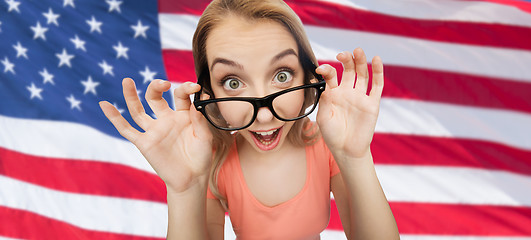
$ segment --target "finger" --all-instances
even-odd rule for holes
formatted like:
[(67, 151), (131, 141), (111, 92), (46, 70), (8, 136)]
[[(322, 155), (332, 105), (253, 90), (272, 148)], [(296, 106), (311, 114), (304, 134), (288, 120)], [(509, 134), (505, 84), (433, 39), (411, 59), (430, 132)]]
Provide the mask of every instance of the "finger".
[(137, 137), (137, 136), (141, 134), (140, 132), (131, 126), (113, 105), (106, 101), (100, 101), (99, 104), (101, 109), (105, 115), (110, 121), (120, 134), (122, 136), (128, 140), (133, 143)]
[(328, 87), (327, 89), (332, 89), (338, 86), (337, 75), (336, 69), (328, 64), (324, 64), (316, 68), (316, 73), (322, 75), (325, 80)]
[(130, 78), (124, 78), (122, 83), (123, 89), (123, 93), (126, 103), (128, 109), (133, 119), (141, 128), (145, 129), (153, 119), (146, 114), (141, 102), (139, 99), (134, 81)]
[(212, 135), (208, 127), (208, 123), (201, 113), (197, 111), (193, 105), (190, 105), (190, 110), (192, 126), (194, 130), (194, 135), (200, 139), (203, 140), (210, 140), (212, 139)]
[(383, 64), (380, 57), (379, 56), (375, 56), (372, 60), (372, 77), (373, 75), (372, 83), (372, 87), (369, 96), (372, 97), (380, 99), (383, 91), (384, 83), (384, 81)]
[(361, 91), (366, 94), (367, 90), (369, 74), (368, 73), (368, 69), (366, 57), (364, 51), (360, 48), (356, 48), (354, 51), (354, 58), (357, 77), (355, 88)]
[(344, 86), (349, 88), (353, 88), (354, 86), (355, 81), (356, 77), (355, 65), (353, 55), (349, 52), (342, 52), (337, 55), (336, 58), (338, 60), (342, 63), (343, 67), (343, 74), (340, 86)]
[(190, 95), (194, 93), (199, 91), (201, 88), (198, 84), (190, 82), (187, 82), (182, 84), (174, 90), (175, 108), (176, 111), (187, 110), (189, 110), (191, 105)]
[(157, 116), (161, 116), (165, 113), (171, 111), (171, 109), (168, 104), (166, 100), (162, 97), (163, 93), (170, 89), (171, 85), (168, 81), (160, 80), (152, 81), (148, 86), (145, 97), (148, 104)]

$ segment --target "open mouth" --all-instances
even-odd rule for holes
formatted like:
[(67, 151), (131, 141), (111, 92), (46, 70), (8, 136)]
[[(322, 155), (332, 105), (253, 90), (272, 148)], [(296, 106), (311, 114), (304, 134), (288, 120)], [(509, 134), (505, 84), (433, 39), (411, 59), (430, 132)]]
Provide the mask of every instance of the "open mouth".
[(261, 150), (266, 151), (273, 149), (278, 145), (282, 131), (282, 127), (280, 127), (280, 128), (268, 131), (257, 132), (249, 131), (252, 133), (253, 139), (255, 143)]

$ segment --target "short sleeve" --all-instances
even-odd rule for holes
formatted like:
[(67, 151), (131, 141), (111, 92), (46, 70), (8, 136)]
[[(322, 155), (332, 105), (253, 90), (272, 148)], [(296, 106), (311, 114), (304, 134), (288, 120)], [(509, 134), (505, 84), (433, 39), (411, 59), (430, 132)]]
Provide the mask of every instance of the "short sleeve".
[(208, 186), (207, 191), (207, 199), (213, 199), (218, 200), (218, 199), (211, 191), (210, 186)]
[(330, 153), (329, 157), (330, 173), (330, 177), (332, 177), (341, 172), (332, 154)]
[[(218, 174), (217, 183), (218, 190), (220, 194), (224, 197), (226, 197), (225, 178), (225, 164), (223, 164)], [(215, 196), (212, 192), (210, 184), (209, 183), (207, 190), (207, 199), (214, 199), (219, 200), (219, 198)]]
[[(321, 135), (320, 138), (317, 142), (316, 145), (316, 151), (318, 152), (318, 156), (323, 158), (324, 159), (328, 159), (329, 163), (330, 177), (332, 177), (341, 172), (332, 154), (326, 145)], [(313, 129), (312, 134), (318, 129), (313, 127), (317, 126), (316, 122), (311, 122), (311, 124), (307, 124), (309, 125), (305, 127), (308, 129)]]
[(330, 177), (332, 177), (341, 172), (332, 154), (326, 145), (325, 143), (324, 145), (324, 141), (323, 139), (323, 144), (325, 149), (325, 153), (329, 161)]

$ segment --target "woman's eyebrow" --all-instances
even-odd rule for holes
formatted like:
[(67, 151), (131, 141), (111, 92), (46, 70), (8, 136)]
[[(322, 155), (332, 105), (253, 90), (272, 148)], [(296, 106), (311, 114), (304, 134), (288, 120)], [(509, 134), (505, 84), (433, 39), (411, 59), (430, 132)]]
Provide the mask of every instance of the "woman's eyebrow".
[[(236, 67), (243, 70), (244, 69), (243, 65), (240, 64), (234, 61), (227, 59), (218, 57), (214, 59), (211, 65), (210, 69), (212, 70), (214, 66), (214, 65), (219, 63), (231, 66)], [(273, 57), (271, 61), (271, 64), (289, 55), (293, 55), (298, 57), (298, 56), (294, 49), (290, 48), (281, 52)]]
[(290, 48), (288, 49), (287, 49), (274, 56), (271, 61), (271, 65), (272, 64), (277, 61), (289, 55), (295, 55), (297, 58), (298, 56), (294, 49)]
[(244, 69), (243, 65), (240, 64), (234, 61), (228, 59), (222, 58), (215, 58), (212, 63), (210, 69), (212, 70), (215, 64), (219, 63), (235, 67), (239, 68), (243, 70)]

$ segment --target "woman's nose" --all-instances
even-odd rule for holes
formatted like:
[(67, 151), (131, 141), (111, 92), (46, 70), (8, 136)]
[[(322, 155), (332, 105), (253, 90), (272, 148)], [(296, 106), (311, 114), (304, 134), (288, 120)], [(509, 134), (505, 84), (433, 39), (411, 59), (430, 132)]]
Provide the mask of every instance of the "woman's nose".
[(264, 123), (269, 122), (273, 120), (274, 116), (270, 110), (270, 109), (266, 107), (262, 107), (260, 108), (259, 108), (256, 119), (256, 121)]

